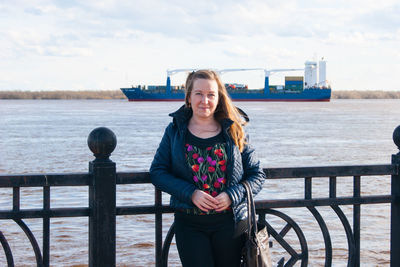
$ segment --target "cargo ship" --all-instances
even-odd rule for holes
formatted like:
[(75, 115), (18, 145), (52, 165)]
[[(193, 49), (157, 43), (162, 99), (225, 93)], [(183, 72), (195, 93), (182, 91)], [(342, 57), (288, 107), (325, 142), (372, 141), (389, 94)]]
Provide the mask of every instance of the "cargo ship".
[[(245, 69), (229, 69), (215, 70), (221, 75), (228, 72), (261, 70), (265, 72), (264, 88), (258, 89), (249, 89), (246, 84), (230, 83), (224, 84), (230, 96), (233, 101), (330, 101), (331, 95), (331, 89), (329, 84), (326, 79), (326, 61), (322, 60), (318, 62), (314, 61), (305, 61), (305, 68), (289, 69), (265, 69), (261, 68)], [(150, 85), (146, 86), (141, 85), (134, 87), (121, 89), (129, 101), (183, 101), (185, 93), (185, 86), (177, 86), (171, 85), (171, 76), (180, 72), (187, 72), (196, 71), (196, 69), (177, 69), (167, 71), (167, 80), (166, 85)], [(272, 74), (280, 72), (290, 72), (293, 71), (304, 71), (304, 76), (285, 76), (285, 81), (284, 85), (269, 85), (269, 79)], [(319, 75), (317, 83), (317, 71)]]

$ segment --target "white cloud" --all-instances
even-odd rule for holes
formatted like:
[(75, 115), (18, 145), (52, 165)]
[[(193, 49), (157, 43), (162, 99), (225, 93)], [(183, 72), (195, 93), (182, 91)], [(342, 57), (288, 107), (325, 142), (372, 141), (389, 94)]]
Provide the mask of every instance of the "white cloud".
[(225, 53), (229, 56), (252, 56), (253, 54), (254, 53), (250, 50), (245, 48), (245, 47), (237, 45), (233, 45), (226, 48)]
[[(231, 0), (213, 1), (209, 0), (199, 1), (176, 0), (164, 1), (155, 0), (115, 1), (85, 1), (41, 0), (37, 1), (17, 0), (0, 5), (0, 72), (11, 79), (0, 82), (0, 90), (16, 88), (37, 89), (52, 87), (56, 89), (97, 88), (102, 89), (116, 88), (134, 83), (164, 83), (166, 68), (195, 67), (213, 67), (217, 68), (236, 67), (298, 67), (315, 54), (328, 58), (328, 78), (340, 89), (373, 89), (371, 84), (383, 84), (390, 90), (400, 89), (396, 83), (387, 78), (399, 71), (394, 59), (399, 56), (400, 28), (400, 5), (394, 0), (377, 2), (373, 0), (334, 1), (322, 0), (299, 1), (259, 0), (239, 1)], [(366, 71), (368, 65), (386, 65), (387, 76), (376, 73), (374, 82), (362, 77), (374, 69)], [(356, 78), (346, 79), (349, 72)], [(26, 78), (23, 83), (17, 79), (22, 76)]]
[(86, 47), (82, 47), (83, 43), (80, 39), (80, 37), (73, 34), (69, 34), (59, 35), (60, 34), (50, 35), (44, 34), (35, 30), (29, 29), (28, 30), (16, 31), (11, 31), (5, 34), (8, 36), (8, 41), (13, 44), (14, 53), (21, 57), (28, 57), (33, 55), (46, 56), (88, 56), (92, 54), (90, 49)]

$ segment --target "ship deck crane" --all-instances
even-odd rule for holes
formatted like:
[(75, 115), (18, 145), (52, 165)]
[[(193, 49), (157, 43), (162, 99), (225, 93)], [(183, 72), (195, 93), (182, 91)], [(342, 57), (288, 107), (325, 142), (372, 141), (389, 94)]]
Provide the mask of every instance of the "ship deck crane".
[(194, 68), (193, 68), (190, 68), (186, 69), (181, 69), (167, 70), (167, 77), (169, 77), (180, 72), (191, 72), (199, 70)]
[(270, 70), (264, 69), (265, 74), (266, 78), (267, 76), (271, 76), (273, 73), (280, 72), (297, 71), (304, 71), (304, 68), (294, 68), (292, 69), (272, 69)]
[[(305, 69), (306, 68), (301, 68), (279, 69), (275, 69), (255, 68), (242, 68), (238, 69), (228, 69), (214, 70), (220, 75), (228, 72), (245, 71), (263, 70), (265, 75), (265, 79), (264, 88), (265, 93), (269, 93), (269, 76), (270, 76), (275, 73), (279, 72), (300, 71), (304, 71)], [(167, 70), (167, 92), (170, 92), (171, 88), (171, 83), (170, 76), (171, 76), (180, 72), (189, 72), (196, 71), (199, 69), (192, 68), (189, 68), (185, 69), (181, 69)]]
[(273, 69), (267, 70), (269, 69), (264, 69), (265, 76), (264, 89), (264, 93), (268, 94), (269, 92), (270, 94), (269, 85), (269, 76), (270, 76), (275, 73), (280, 72), (297, 71), (304, 71), (304, 68), (293, 68), (291, 69)]
[(220, 74), (223, 74), (229, 72), (244, 71), (262, 70), (264, 70), (264, 68), (243, 68), (241, 69), (226, 69), (218, 70), (216, 71)]
[(185, 69), (179, 69), (167, 70), (167, 76), (166, 89), (166, 93), (171, 93), (171, 81), (170, 77), (180, 72), (191, 72), (196, 71), (199, 69), (192, 68), (189, 68)]

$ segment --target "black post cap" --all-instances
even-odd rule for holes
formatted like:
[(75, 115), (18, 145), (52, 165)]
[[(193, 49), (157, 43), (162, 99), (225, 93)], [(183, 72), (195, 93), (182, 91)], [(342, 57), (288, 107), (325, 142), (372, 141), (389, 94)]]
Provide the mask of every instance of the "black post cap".
[(87, 142), (90, 149), (93, 153), (93, 154), (96, 158), (96, 160), (109, 160), (109, 157), (116, 147), (117, 141), (116, 135), (109, 129), (105, 127), (100, 127), (96, 128), (89, 134)]
[(400, 151), (400, 125), (398, 126), (397, 126), (393, 133), (393, 140), (394, 142), (397, 146)]

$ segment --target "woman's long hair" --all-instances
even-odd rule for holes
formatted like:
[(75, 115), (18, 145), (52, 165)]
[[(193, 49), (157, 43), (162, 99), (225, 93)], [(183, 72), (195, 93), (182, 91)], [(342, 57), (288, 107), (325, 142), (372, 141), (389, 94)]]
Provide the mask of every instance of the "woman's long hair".
[(215, 80), (218, 86), (218, 103), (216, 109), (214, 113), (214, 117), (219, 123), (224, 119), (229, 119), (233, 121), (233, 123), (230, 128), (229, 132), (234, 142), (239, 148), (242, 153), (245, 143), (245, 135), (243, 127), (246, 123), (243, 119), (238, 110), (233, 104), (224, 85), (216, 72), (211, 70), (199, 70), (189, 74), (186, 80), (185, 91), (185, 103), (186, 107), (190, 107), (189, 99), (193, 88), (193, 84), (196, 79), (200, 79)]

